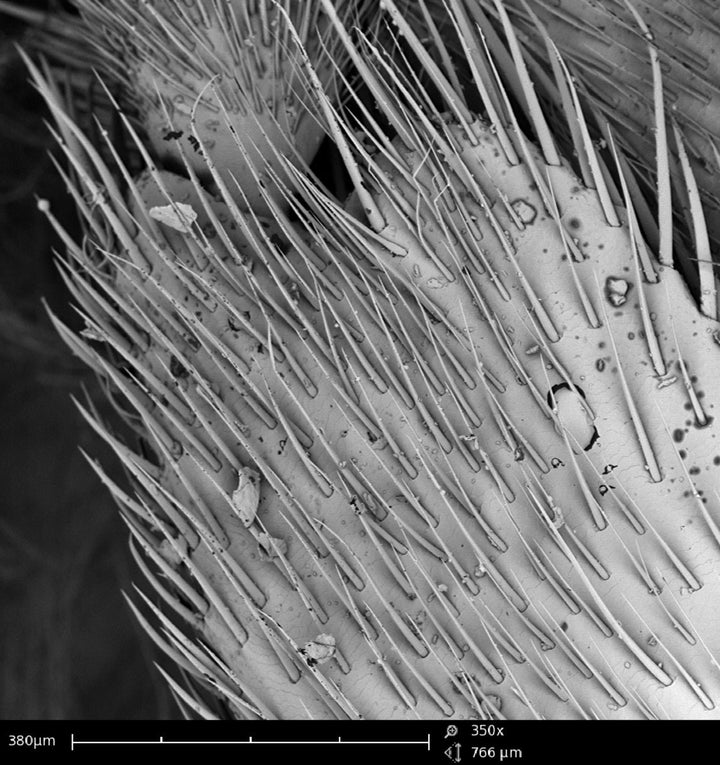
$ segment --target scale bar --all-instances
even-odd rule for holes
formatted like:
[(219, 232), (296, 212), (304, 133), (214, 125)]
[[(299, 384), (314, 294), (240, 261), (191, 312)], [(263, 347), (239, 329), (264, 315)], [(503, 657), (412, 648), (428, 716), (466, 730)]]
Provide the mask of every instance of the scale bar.
[(239, 740), (173, 740), (162, 738), (155, 740), (77, 740), (71, 734), (71, 748), (82, 745), (157, 745), (161, 744), (184, 745), (220, 744), (231, 745), (245, 745), (249, 744), (256, 745), (301, 745), (305, 744), (324, 745), (415, 745), (430, 747), (430, 736), (425, 740), (419, 741), (381, 740), (377, 741), (340, 739), (334, 740), (259, 740), (255, 739)]

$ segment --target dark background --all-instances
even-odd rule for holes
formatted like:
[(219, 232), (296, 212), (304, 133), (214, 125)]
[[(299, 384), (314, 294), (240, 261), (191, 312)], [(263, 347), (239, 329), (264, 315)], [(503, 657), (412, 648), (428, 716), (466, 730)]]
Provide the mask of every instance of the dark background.
[[(70, 355), (51, 327), (41, 298), (70, 325), (75, 322), (68, 295), (53, 263), (52, 249), (60, 246), (36, 205), (37, 197), (50, 199), (53, 212), (72, 231), (77, 222), (48, 157), (53, 142), (43, 124), (45, 113), (15, 52), (14, 42), (29, 43), (25, 24), (0, 13), (0, 720), (105, 720), (170, 719), (178, 717), (172, 699), (152, 663), (157, 657), (120, 595), (143, 577), (135, 569), (127, 548), (127, 533), (114, 504), (80, 453), (80, 447), (97, 456), (112, 473), (113, 460), (77, 414), (70, 396), (84, 398), (86, 389), (101, 404), (96, 380)], [(54, 10), (62, 4), (51, 0), (22, 1), (22, 7)]]

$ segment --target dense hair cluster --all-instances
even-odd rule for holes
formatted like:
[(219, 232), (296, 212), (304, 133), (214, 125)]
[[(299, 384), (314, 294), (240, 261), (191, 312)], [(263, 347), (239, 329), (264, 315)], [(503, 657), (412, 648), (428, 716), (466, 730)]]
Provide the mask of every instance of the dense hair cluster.
[[(574, 14), (576, 4), (465, 0), (401, 2), (136, 2), (81, 0), (109, 72), (121, 70), (130, 100), (112, 106), (144, 171), (134, 176), (106, 133), (94, 145), (73, 120), (51, 78), (27, 61), (56, 121), (64, 177), (85, 224), (85, 238), (76, 242), (54, 221), (68, 248), (59, 265), (86, 326), (78, 336), (57, 320), (58, 332), (102, 380), (133, 438), (121, 438), (82, 402), (81, 412), (121, 459), (135, 489), (120, 486), (89, 460), (118, 501), (136, 558), (157, 598), (138, 590), (131, 607), (182, 676), (166, 673), (181, 705), (201, 717), (278, 718), (669, 718), (718, 716), (720, 635), (715, 604), (720, 597), (720, 448), (715, 413), (720, 366), (715, 283), (704, 211), (712, 194), (689, 146), (705, 133), (696, 116), (691, 137), (679, 119), (669, 119), (661, 61), (670, 48), (651, 37), (645, 12), (627, 3), (611, 17), (624, 36)], [(591, 57), (615, 38), (644, 84), (646, 133), (634, 133)], [(340, 161), (344, 182), (334, 187), (313, 156), (324, 137)], [(590, 51), (561, 29), (581, 25)], [(697, 280), (697, 303), (678, 267)], [(139, 108), (140, 121), (126, 117), (128, 102)]]

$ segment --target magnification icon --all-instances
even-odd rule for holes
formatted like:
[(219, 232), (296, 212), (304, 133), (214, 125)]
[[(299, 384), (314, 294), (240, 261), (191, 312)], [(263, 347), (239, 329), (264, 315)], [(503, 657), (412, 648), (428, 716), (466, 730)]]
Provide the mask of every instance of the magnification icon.
[(449, 725), (447, 728), (445, 738), (457, 736), (458, 730), (457, 726), (453, 725)]

